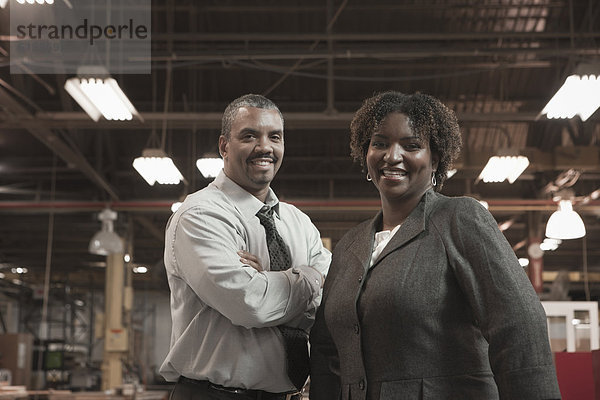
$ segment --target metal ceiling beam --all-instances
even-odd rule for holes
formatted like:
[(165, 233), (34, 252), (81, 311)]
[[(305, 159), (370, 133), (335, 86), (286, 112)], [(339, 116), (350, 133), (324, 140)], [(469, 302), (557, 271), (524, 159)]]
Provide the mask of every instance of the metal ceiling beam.
[[(71, 148), (55, 133), (43, 124), (35, 124), (24, 127), (27, 131), (45, 145), (68, 165), (78, 169), (87, 177), (99, 187), (106, 191), (112, 200), (119, 199), (116, 191), (88, 162), (82, 155)], [(14, 115), (14, 119), (22, 121), (30, 121), (35, 120), (35, 116), (30, 113), (27, 109), (13, 99), (6, 90), (0, 87), (0, 104), (3, 104), (4, 108)]]
[[(37, 124), (25, 127), (30, 133), (44, 144), (68, 165), (72, 166), (80, 171), (95, 184), (106, 192), (113, 201), (118, 201), (119, 197), (116, 191), (88, 162), (85, 157), (71, 148), (55, 133), (51, 131), (49, 127), (43, 124)], [(12, 98), (4, 89), (0, 87), (0, 104), (20, 121), (30, 121), (36, 118)], [(152, 235), (156, 236), (157, 228), (153, 226), (151, 222), (144, 217), (138, 217), (135, 221), (148, 230)], [(161, 233), (158, 237), (160, 241), (164, 240)]]
[[(373, 62), (369, 63), (351, 64), (335, 64), (335, 71), (382, 71), (389, 70), (393, 71), (406, 70), (442, 70), (487, 69), (491, 70), (498, 69), (521, 69), (536, 68), (540, 69), (551, 68), (557, 63), (551, 61), (543, 60), (531, 60), (504, 62), (492, 60), (485, 62), (474, 62), (454, 63), (450, 64), (444, 63), (429, 63), (425, 62), (419, 63), (412, 62), (408, 64), (389, 63), (385, 64)], [(319, 71), (327, 69), (327, 64), (325, 60), (318, 60), (311, 63), (307, 63), (294, 68), (298, 71)], [(224, 69), (222, 64), (210, 63), (206, 64), (195, 65), (193, 69), (197, 71), (220, 70)], [(228, 70), (240, 70), (246, 68), (238, 65), (229, 65)]]
[[(82, 112), (46, 112), (23, 118), (8, 118), (0, 121), (0, 128), (7, 129), (13, 129), (24, 128), (30, 130), (37, 130), (43, 127), (51, 129), (123, 129), (123, 130), (160, 128), (166, 119), (169, 129), (188, 128), (221, 129), (222, 113), (210, 112), (206, 113), (172, 112), (166, 114), (161, 112), (145, 112), (140, 113), (144, 121), (137, 120), (125, 121), (112, 121), (102, 120), (95, 122), (86, 114)], [(329, 114), (317, 112), (284, 112), (285, 124), (286, 129), (347, 129), (354, 114), (345, 112)], [(457, 112), (460, 123), (469, 122), (534, 122), (538, 116), (536, 112)]]
[(519, 48), (502, 47), (452, 48), (447, 46), (433, 47), (408, 48), (404, 45), (396, 45), (395, 51), (392, 44), (381, 46), (367, 45), (344, 49), (338, 46), (338, 51), (330, 53), (322, 50), (310, 52), (302, 48), (289, 50), (289, 45), (280, 49), (274, 48), (271, 52), (242, 50), (212, 52), (190, 51), (176, 51), (169, 53), (158, 51), (154, 51), (152, 56), (148, 58), (143, 57), (132, 58), (137, 61), (210, 62), (261, 61), (268, 60), (292, 60), (303, 59), (308, 60), (333, 58), (342, 60), (355, 59), (381, 59), (398, 60), (428, 57), (436, 59), (461, 57), (466, 58), (501, 57), (520, 55), (534, 55), (538, 57), (555, 57), (566, 58), (570, 56), (600, 56), (600, 48), (592, 46), (572, 48), (567, 45), (560, 47), (555, 46), (544, 48), (539, 47)]
[[(30, 213), (35, 214), (51, 212), (57, 213), (74, 213), (96, 211), (109, 207), (114, 211), (133, 212), (147, 212), (171, 213), (171, 201), (160, 200), (158, 201), (118, 201), (109, 203), (103, 202), (59, 201), (0, 201), (0, 213), (11, 213), (16, 212), (24, 214)], [(347, 211), (380, 210), (380, 200), (376, 199), (370, 200), (302, 200), (286, 199), (287, 202), (305, 211)], [(557, 207), (555, 202), (550, 199), (485, 199), (489, 206), (490, 211), (504, 212), (509, 211), (529, 211), (533, 210), (554, 212)], [(600, 210), (600, 200), (593, 200), (585, 204), (575, 206), (578, 213), (596, 215)], [(162, 230), (159, 235), (162, 241)], [(140, 224), (146, 226), (146, 221)]]
[[(153, 237), (158, 240), (161, 244), (164, 243), (164, 230), (158, 229), (148, 218), (140, 216), (134, 216), (134, 221), (140, 225)], [(170, 211), (170, 205), (169, 208)]]
[[(477, 10), (481, 9), (486, 11), (498, 9), (547, 9), (554, 8), (565, 9), (565, 4), (561, 1), (552, 1), (536, 3), (529, 3), (521, 5), (515, 5), (509, 2), (503, 3), (491, 3), (463, 2), (462, 6), (451, 2), (445, 3), (441, 3), (438, 1), (420, 1), (422, 2), (409, 3), (397, 2), (385, 4), (373, 4), (369, 3), (361, 4), (355, 4), (347, 6), (347, 10), (360, 12), (371, 11), (386, 11), (390, 12), (397, 11), (424, 10), (429, 11), (433, 9), (437, 10), (460, 9)], [(299, 5), (287, 4), (267, 5), (253, 4), (249, 5), (243, 4), (227, 4), (215, 3), (215, 5), (186, 4), (182, 3), (175, 7), (176, 12), (224, 13), (239, 13), (243, 14), (252, 13), (257, 13), (261, 14), (270, 12), (277, 13), (304, 13), (309, 12), (322, 13), (325, 7), (324, 5)], [(162, 4), (152, 5), (153, 10), (165, 11), (168, 5)]]
[(486, 40), (492, 41), (501, 40), (535, 41), (544, 40), (568, 40), (572, 37), (577, 40), (594, 39), (600, 38), (600, 32), (580, 32), (572, 34), (568, 32), (485, 32), (477, 33), (473, 32), (461, 33), (413, 33), (409, 32), (403, 33), (333, 33), (329, 35), (322, 33), (203, 33), (152, 33), (152, 41), (167, 41), (172, 40), (180, 42), (245, 42), (311, 42), (318, 41), (326, 43), (328, 39), (338, 42), (376, 42), (457, 41), (476, 41), (480, 42)]

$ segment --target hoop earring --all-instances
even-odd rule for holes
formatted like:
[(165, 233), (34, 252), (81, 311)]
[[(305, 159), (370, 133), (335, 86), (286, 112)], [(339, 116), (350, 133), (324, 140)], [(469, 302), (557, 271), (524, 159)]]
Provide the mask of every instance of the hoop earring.
[(372, 181), (372, 179), (369, 173), (367, 173), (366, 176), (366, 180), (368, 181)]
[(437, 181), (435, 176), (435, 172), (433, 173), (432, 174), (431, 182), (433, 187), (435, 187), (437, 185)]

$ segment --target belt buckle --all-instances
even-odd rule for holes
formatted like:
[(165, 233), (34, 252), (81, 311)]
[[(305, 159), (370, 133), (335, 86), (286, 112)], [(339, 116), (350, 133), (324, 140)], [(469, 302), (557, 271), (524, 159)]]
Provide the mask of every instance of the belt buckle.
[(209, 383), (209, 388), (219, 391), (228, 393), (237, 394), (246, 394), (247, 390), (246, 389), (234, 388), (230, 388), (224, 387), (220, 385), (216, 385), (211, 383)]

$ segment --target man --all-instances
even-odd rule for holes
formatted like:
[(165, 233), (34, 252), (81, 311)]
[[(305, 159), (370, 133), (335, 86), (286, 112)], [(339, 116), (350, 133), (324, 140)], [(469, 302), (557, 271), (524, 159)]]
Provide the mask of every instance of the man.
[[(297, 364), (289, 361), (289, 332), (299, 332), (305, 347), (305, 340), (321, 298), (321, 288), (332, 256), (322, 245), (319, 233), (306, 215), (291, 205), (279, 201), (269, 185), (280, 167), (284, 152), (283, 117), (275, 104), (261, 95), (245, 95), (233, 101), (224, 112), (219, 147), (225, 166), (219, 175), (208, 187), (188, 196), (167, 224), (164, 258), (171, 294), (172, 333), (170, 350), (160, 370), (167, 381), (177, 381), (171, 399), (298, 399), (305, 377), (294, 384), (289, 374)], [(271, 227), (262, 219), (270, 215)]]

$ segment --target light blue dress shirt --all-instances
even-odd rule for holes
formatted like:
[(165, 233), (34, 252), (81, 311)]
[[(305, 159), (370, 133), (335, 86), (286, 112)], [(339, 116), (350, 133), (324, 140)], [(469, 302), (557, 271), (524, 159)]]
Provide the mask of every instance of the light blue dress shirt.
[[(159, 371), (167, 381), (176, 381), (180, 375), (225, 386), (279, 392), (290, 391), (294, 389), (286, 374), (283, 340), (277, 326), (283, 324), (310, 330), (321, 298), (321, 281), (328, 271), (332, 254), (323, 246), (318, 231), (306, 215), (290, 204), (280, 202), (270, 188), (265, 204), (274, 206), (276, 228), (290, 249), (293, 267), (285, 271), (270, 271), (269, 258), (264, 229), (256, 214), (264, 204), (231, 180), (222, 172), (209, 186), (187, 197), (180, 208), (171, 217), (167, 225), (164, 258), (171, 294), (172, 331), (170, 349)], [(257, 256), (264, 271), (260, 272), (241, 262), (237, 253), (241, 248)]]

